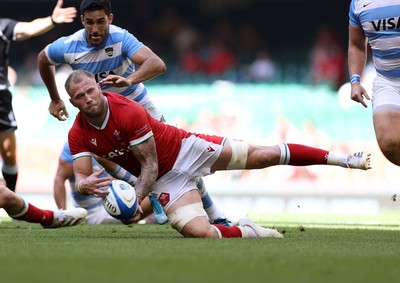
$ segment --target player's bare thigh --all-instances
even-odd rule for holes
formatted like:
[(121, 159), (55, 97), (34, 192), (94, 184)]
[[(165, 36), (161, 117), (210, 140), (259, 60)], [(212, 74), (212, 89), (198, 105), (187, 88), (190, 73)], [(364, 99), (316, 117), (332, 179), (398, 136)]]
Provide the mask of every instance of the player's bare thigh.
[[(204, 216), (198, 216), (192, 219), (186, 223), (180, 233), (186, 237), (209, 238), (214, 238), (218, 237), (216, 230), (212, 228), (207, 218), (204, 213)], [(189, 205), (201, 202), (201, 198), (198, 190), (196, 188), (185, 193), (176, 201), (170, 206), (167, 212), (167, 217), (171, 218), (172, 213), (176, 211), (179, 208)]]
[[(271, 146), (255, 145), (248, 144), (242, 141), (238, 141), (228, 140), (225, 144), (220, 155), (216, 161), (211, 168), (211, 173), (220, 170), (226, 170), (227, 168), (232, 170), (251, 169), (259, 169), (279, 164), (280, 155), (280, 151), (279, 146), (275, 145)], [(236, 150), (236, 155), (233, 155), (233, 150)], [(237, 159), (242, 159), (242, 161), (238, 160), (232, 160), (232, 158)]]
[(400, 161), (400, 112), (387, 110), (374, 113), (373, 120), (376, 137), (379, 146), (385, 155), (390, 161), (394, 162), (399, 165)]

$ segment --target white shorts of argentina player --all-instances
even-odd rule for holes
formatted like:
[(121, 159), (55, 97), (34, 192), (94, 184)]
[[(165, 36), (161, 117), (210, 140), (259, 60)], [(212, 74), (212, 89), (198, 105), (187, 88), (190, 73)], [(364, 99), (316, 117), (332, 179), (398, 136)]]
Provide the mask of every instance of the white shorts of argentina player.
[(101, 205), (90, 209), (91, 210), (87, 210), (88, 214), (86, 218), (86, 224), (121, 224), (123, 223), (119, 220), (110, 216), (104, 208), (103, 205)]
[[(121, 224), (121, 221), (109, 215), (105, 209), (102, 203), (102, 199), (100, 199), (91, 195), (87, 196), (78, 195), (75, 191), (71, 191), (72, 195), (72, 201), (74, 207), (81, 207), (87, 210), (86, 224)], [(72, 187), (74, 186), (72, 182)]]
[(375, 78), (373, 83), (372, 94), (372, 105), (373, 113), (384, 110), (388, 110), (393, 111), (400, 112), (400, 79), (395, 79), (387, 78), (379, 74)]

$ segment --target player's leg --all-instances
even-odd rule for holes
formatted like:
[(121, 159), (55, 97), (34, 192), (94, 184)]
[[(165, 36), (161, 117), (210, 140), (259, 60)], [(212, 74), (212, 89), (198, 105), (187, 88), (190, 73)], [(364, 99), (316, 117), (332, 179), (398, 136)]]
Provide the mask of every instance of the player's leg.
[(40, 209), (27, 202), (3, 185), (0, 185), (0, 208), (4, 208), (10, 217), (17, 220), (21, 220), (32, 223), (40, 223), (45, 228), (55, 228), (67, 226), (73, 226), (82, 223), (87, 215), (86, 210), (82, 209), (74, 209), (62, 211), (54, 211)]
[(16, 155), (16, 139), (14, 131), (17, 129), (17, 124), (14, 115), (12, 105), (12, 93), (7, 89), (0, 91), (0, 154), (2, 158), (3, 162), (2, 169), (3, 176), (7, 184), (7, 186), (10, 190), (15, 191), (18, 174), (17, 162)]
[(377, 141), (380, 149), (387, 159), (394, 164), (400, 166), (400, 96), (398, 95), (400, 88), (400, 83), (398, 82), (385, 79), (379, 76), (375, 79), (373, 88), (374, 90), (372, 102), (373, 116), (373, 122)]
[(370, 155), (364, 152), (350, 153), (341, 153), (331, 152), (319, 148), (311, 147), (299, 144), (288, 144), (284, 143), (279, 145), (269, 146), (251, 145), (241, 141), (230, 140), (224, 146), (222, 151), (216, 162), (212, 165), (212, 172), (220, 170), (260, 169), (272, 166), (279, 165), (305, 166), (312, 165), (329, 165), (338, 166), (346, 168), (359, 169), (365, 170), (370, 169)]
[(220, 224), (210, 224), (202, 207), (200, 196), (198, 190), (193, 189), (184, 194), (168, 208), (167, 213), (172, 227), (186, 237), (197, 238), (240, 238), (251, 237), (249, 238), (267, 237), (284, 238), (277, 230), (261, 227), (249, 219), (241, 219), (238, 226), (232, 226), (228, 227)]
[(5, 180), (7, 184), (7, 186), (10, 190), (15, 191), (18, 174), (18, 171), (16, 157), (16, 142), (15, 131), (9, 132), (0, 132), (0, 153), (3, 161), (2, 168), (2, 173)]
[(382, 111), (375, 113), (373, 118), (376, 137), (379, 147), (386, 158), (395, 165), (400, 166), (400, 112), (386, 111)]
[(231, 222), (227, 219), (217, 206), (212, 199), (211, 195), (208, 192), (202, 177), (197, 177), (196, 180), (196, 185), (200, 193), (203, 206), (203, 208), (207, 214), (210, 223), (215, 224), (221, 224), (225, 226), (231, 226)]

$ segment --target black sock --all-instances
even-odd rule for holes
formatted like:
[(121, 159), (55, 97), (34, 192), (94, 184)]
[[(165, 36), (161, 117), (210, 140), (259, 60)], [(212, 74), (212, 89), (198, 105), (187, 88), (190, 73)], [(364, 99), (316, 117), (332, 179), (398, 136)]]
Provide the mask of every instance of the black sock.
[(13, 174), (9, 174), (2, 171), (3, 176), (6, 182), (7, 187), (14, 192), (15, 192), (16, 185), (18, 174), (19, 173)]

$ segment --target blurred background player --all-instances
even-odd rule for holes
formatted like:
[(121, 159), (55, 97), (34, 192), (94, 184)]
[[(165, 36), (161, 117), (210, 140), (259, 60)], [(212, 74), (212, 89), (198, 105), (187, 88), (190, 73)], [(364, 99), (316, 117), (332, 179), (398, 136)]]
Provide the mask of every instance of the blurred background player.
[(62, 8), (63, 1), (59, 0), (50, 16), (42, 18), (38, 18), (29, 22), (23, 22), (12, 19), (0, 18), (0, 154), (3, 162), (2, 167), (2, 173), (7, 185), (10, 190), (15, 191), (18, 174), (18, 170), (16, 154), (16, 139), (15, 132), (17, 125), (12, 106), (12, 95), (9, 89), (10, 85), (8, 78), (9, 52), (12, 41), (22, 41), (49, 31), (58, 24), (67, 23), (71, 23), (76, 16), (77, 12), (74, 7)]
[(87, 215), (86, 209), (80, 208), (76, 208), (68, 210), (50, 211), (52, 210), (43, 210), (34, 206), (26, 201), (15, 193), (7, 188), (4, 179), (0, 178), (0, 208), (4, 209), (10, 217), (16, 220), (20, 220), (32, 223), (39, 223), (45, 228), (57, 228), (77, 225), (82, 223)]
[[(75, 178), (73, 173), (72, 158), (68, 144), (68, 142), (66, 142), (61, 153), (56, 174), (54, 180), (54, 197), (56, 204), (59, 209), (64, 210), (67, 208), (67, 197), (65, 183), (67, 179), (70, 185), (72, 198), (74, 207), (81, 207), (86, 209), (88, 214), (86, 218), (86, 224), (121, 224), (121, 221), (109, 215), (104, 208), (102, 199), (97, 198), (91, 195), (85, 196), (78, 194), (75, 190)], [(151, 222), (151, 218), (146, 218), (147, 217), (154, 212), (154, 220), (159, 224), (167, 223), (168, 219), (158, 201), (153, 203), (154, 207), (153, 208), (148, 197), (142, 207), (144, 212), (143, 217), (147, 219), (147, 224)], [(136, 182), (136, 178), (128, 172), (110, 161), (109, 163), (108, 169), (112, 176), (118, 179), (122, 179), (134, 186)], [(95, 158), (92, 158), (93, 172), (99, 172), (103, 167), (97, 162)], [(102, 177), (108, 176), (108, 173), (104, 173), (99, 176)]]
[(373, 122), (376, 138), (380, 149), (386, 158), (395, 165), (400, 166), (400, 73), (399, 69), (400, 65), (400, 31), (399, 27), (400, 21), (400, 2), (388, 0), (352, 0), (349, 9), (349, 38), (348, 57), (349, 73), (351, 77), (351, 99), (367, 107), (367, 103), (364, 99), (370, 100), (370, 97), (366, 90), (361, 84), (361, 77), (364, 72), (368, 56), (367, 48), (369, 42), (372, 52), (372, 56), (377, 75), (374, 80), (372, 90), (372, 102)]
[[(150, 99), (142, 82), (149, 80), (166, 71), (166, 66), (161, 58), (129, 32), (112, 24), (114, 15), (111, 11), (111, 3), (107, 0), (83, 0), (80, 7), (81, 19), (84, 28), (71, 35), (58, 39), (44, 48), (38, 55), (38, 63), (40, 74), (48, 90), (51, 100), (49, 110), (52, 115), (62, 121), (68, 118), (68, 113), (58, 91), (55, 76), (55, 65), (64, 64), (68, 65), (74, 70), (82, 69), (93, 73), (102, 90), (118, 93), (135, 101), (145, 107), (153, 118), (165, 122), (163, 115)], [(199, 177), (198, 186), (203, 198), (203, 204), (211, 222), (230, 226), (229, 222), (215, 204), (207, 191), (203, 181)]]

